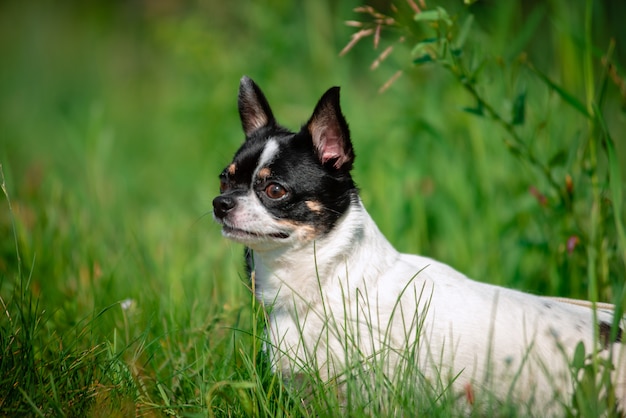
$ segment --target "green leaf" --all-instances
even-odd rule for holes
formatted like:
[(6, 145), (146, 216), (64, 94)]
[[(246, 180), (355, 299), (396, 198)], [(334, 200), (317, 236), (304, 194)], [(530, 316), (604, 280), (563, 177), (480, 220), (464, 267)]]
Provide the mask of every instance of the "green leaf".
[(449, 16), (446, 10), (440, 7), (435, 8), (437, 9), (432, 10), (428, 10), (418, 13), (414, 16), (414, 20), (418, 22), (445, 22), (448, 26), (452, 26), (452, 21)]
[(436, 38), (426, 38), (415, 45), (411, 52), (411, 56), (421, 56), (425, 54), (430, 54), (434, 47), (432, 46), (440, 39)]
[(420, 22), (434, 22), (439, 20), (440, 16), (437, 10), (426, 10), (419, 13), (418, 13), (414, 16), (414, 20)]
[(434, 61), (430, 54), (425, 54), (421, 56), (414, 59), (413, 62), (413, 63), (418, 65), (427, 63), (432, 62)]
[(549, 167), (562, 166), (567, 162), (568, 154), (568, 152), (564, 150), (560, 150), (554, 155), (552, 157), (549, 161), (548, 164)]
[(572, 362), (572, 366), (576, 371), (580, 370), (584, 367), (585, 363), (585, 348), (583, 343), (581, 342), (580, 341), (576, 347), (574, 355)]
[(512, 111), (512, 125), (522, 125), (525, 121), (525, 113), (526, 95), (525, 91), (519, 94), (518, 94), (514, 101)]
[(545, 15), (546, 6), (542, 3), (538, 1), (538, 5), (534, 7), (530, 14), (524, 19), (524, 23), (521, 29), (517, 33), (516, 37), (511, 40), (507, 45), (507, 50), (506, 59), (511, 59), (519, 55), (524, 49), (535, 34)]
[(467, 40), (474, 20), (474, 16), (470, 14), (465, 20), (462, 25), (457, 38), (455, 45), (457, 49), (461, 49)]
[(462, 110), (468, 113), (469, 113), (480, 116), (484, 116), (484, 108), (481, 101), (476, 106), (472, 108), (468, 107), (463, 107)]
[(585, 117), (590, 118), (591, 116), (584, 105), (575, 97), (560, 86), (555, 83), (551, 80), (544, 74), (533, 66), (534, 65), (529, 65), (529, 68), (546, 84), (551, 88), (566, 102), (575, 109), (584, 115)]

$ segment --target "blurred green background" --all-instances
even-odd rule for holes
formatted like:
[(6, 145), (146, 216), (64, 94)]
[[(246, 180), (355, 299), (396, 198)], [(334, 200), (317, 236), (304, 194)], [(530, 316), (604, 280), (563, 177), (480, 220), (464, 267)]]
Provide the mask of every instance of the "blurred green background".
[[(542, 173), (506, 148), (504, 129), (463, 109), (476, 105), (461, 84), (439, 66), (411, 66), (411, 37), (398, 44), (402, 29), (385, 31), (377, 51), (368, 37), (342, 57), (338, 54), (356, 30), (343, 22), (364, 18), (353, 10), (362, 1), (147, 1), (5, 1), (0, 6), (0, 160), (13, 211), (4, 197), (0, 206), (0, 293), (6, 313), (3, 325), (4, 387), (14, 387), (0, 404), (5, 408), (29, 408), (17, 387), (24, 387), (39, 408), (52, 398), (50, 378), (63, 360), (75, 355), (83, 380), (70, 387), (89, 394), (89, 402), (99, 402), (93, 376), (80, 367), (114, 357), (129, 375), (148, 386), (128, 396), (131, 404), (159, 406), (190, 402), (214, 382), (231, 377), (236, 364), (232, 327), (248, 327), (251, 299), (243, 275), (242, 248), (223, 239), (210, 211), (218, 189), (217, 176), (243, 140), (236, 105), (239, 78), (246, 73), (262, 86), (280, 123), (295, 129), (308, 118), (318, 98), (331, 85), (342, 85), (342, 104), (357, 153), (354, 175), (367, 207), (385, 235), (401, 250), (436, 257), (477, 279), (538, 293), (587, 298), (586, 251), (591, 191), (584, 158), (587, 122), (524, 66), (525, 59), (583, 102), (585, 90), (581, 42), (585, 8), (565, 1), (531, 2), (477, 2), (470, 7), (459, 1), (439, 2), (460, 21), (471, 12), (476, 17), (470, 40), (472, 58), (485, 61), (480, 90), (506, 114), (521, 91), (526, 92), (526, 121), (519, 134), (564, 184), (570, 174), (577, 194), (574, 209), (562, 217)], [(616, 2), (594, 3), (593, 24), (595, 83), (608, 85), (602, 108), (622, 165), (626, 165), (623, 68), (626, 44), (625, 6)], [(609, 204), (601, 231), (606, 233), (606, 263), (601, 298), (615, 300), (615, 283), (623, 282), (623, 263), (616, 245), (613, 217)], [(614, 77), (602, 78), (602, 59), (614, 39)], [(31, 355), (19, 340), (18, 316), (32, 333)], [(373, 72), (369, 64), (390, 44), (395, 52)], [(378, 89), (399, 69), (404, 74), (382, 94)], [(604, 182), (608, 167), (601, 155), (596, 169)], [(186, 389), (182, 382), (201, 371), (203, 378)], [(386, 1), (369, 2), (380, 10), (391, 11)], [(83, 365), (79, 353), (93, 353)], [(13, 237), (13, 217), (20, 258)], [(63, 409), (70, 400), (53, 403)], [(579, 245), (566, 246), (573, 236)]]

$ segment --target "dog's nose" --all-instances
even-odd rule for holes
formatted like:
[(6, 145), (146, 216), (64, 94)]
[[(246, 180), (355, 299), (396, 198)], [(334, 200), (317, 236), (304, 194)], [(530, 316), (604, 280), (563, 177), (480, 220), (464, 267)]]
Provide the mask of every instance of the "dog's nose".
[(217, 218), (222, 219), (228, 214), (228, 212), (234, 208), (236, 204), (236, 200), (232, 197), (222, 195), (217, 197), (213, 201), (214, 213)]

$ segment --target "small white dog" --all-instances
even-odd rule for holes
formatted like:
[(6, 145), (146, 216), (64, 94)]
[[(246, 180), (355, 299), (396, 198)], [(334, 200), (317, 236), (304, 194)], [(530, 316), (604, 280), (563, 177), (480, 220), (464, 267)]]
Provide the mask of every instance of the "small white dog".
[(386, 372), (392, 373), (401, 363), (402, 351), (412, 350), (419, 372), (428, 379), (450, 379), (457, 390), (488, 391), (497, 397), (531, 404), (538, 415), (561, 410), (561, 403), (570, 401), (574, 385), (569, 363), (578, 344), (582, 341), (588, 353), (595, 350), (614, 361), (614, 385), (622, 410), (626, 404), (626, 353), (620, 341), (622, 329), (611, 330), (614, 321), (610, 312), (577, 305), (572, 301), (543, 298), (471, 280), (447, 265), (425, 257), (398, 253), (382, 234), (362, 204), (350, 173), (355, 158), (348, 128), (340, 109), (338, 88), (330, 88), (319, 101), (309, 121), (296, 134), (278, 125), (262, 92), (252, 80), (244, 76), (239, 89), (239, 110), (246, 140), (220, 176), (221, 194), (213, 200), (215, 218), (223, 227), (223, 235), (252, 249), (256, 297), (271, 309), (269, 334), (272, 342), (270, 350), (274, 367), (287, 376), (314, 367), (324, 379), (335, 377), (347, 367), (346, 353), (357, 352), (364, 358), (385, 358)]

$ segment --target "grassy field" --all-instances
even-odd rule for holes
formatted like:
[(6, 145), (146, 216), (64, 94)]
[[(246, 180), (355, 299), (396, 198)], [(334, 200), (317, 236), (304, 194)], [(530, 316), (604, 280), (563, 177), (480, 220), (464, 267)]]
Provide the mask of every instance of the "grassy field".
[[(598, 2), (478, 2), (468, 7), (460, 1), (427, 2), (430, 10), (443, 5), (451, 20), (441, 12), (416, 22), (409, 2), (397, 1), (397, 13), (376, 1), (377, 9), (395, 17), (394, 25), (382, 27), (380, 45), (375, 49), (372, 34), (338, 56), (355, 31), (376, 27), (374, 15), (352, 11), (361, 1), (271, 0), (262, 3), (205, 1), (193, 2), (1, 2), (0, 11), (0, 159), (3, 191), (0, 208), (0, 415), (63, 416), (276, 416), (337, 415), (342, 410), (331, 391), (322, 391), (304, 405), (270, 373), (259, 342), (264, 317), (246, 286), (241, 247), (224, 240), (212, 218), (212, 200), (218, 192), (218, 175), (243, 139), (236, 107), (238, 80), (247, 73), (264, 89), (280, 122), (294, 129), (307, 119), (320, 95), (331, 85), (342, 85), (342, 106), (350, 125), (357, 156), (354, 174), (366, 206), (386, 236), (399, 250), (433, 256), (477, 279), (535, 293), (608, 301), (626, 307), (625, 267), (626, 97), (626, 30), (621, 19), (626, 7)], [(464, 413), (445, 390), (424, 394), (420, 381), (392, 382), (399, 389), (366, 405), (361, 394), (349, 399), (350, 415), (390, 414), (417, 410), (436, 417)], [(490, 411), (497, 415), (524, 415), (524, 406), (506, 405)], [(373, 71), (369, 65), (390, 45), (394, 52)], [(594, 402), (582, 399), (569, 412), (583, 414)], [(378, 90), (400, 70), (403, 74), (383, 91)]]

